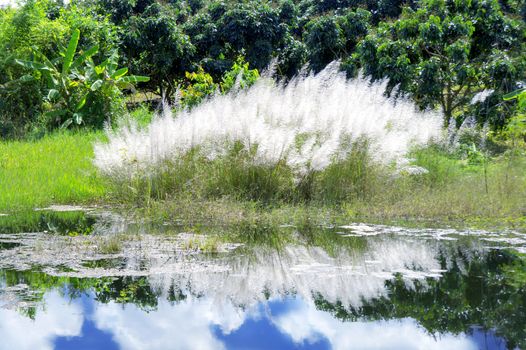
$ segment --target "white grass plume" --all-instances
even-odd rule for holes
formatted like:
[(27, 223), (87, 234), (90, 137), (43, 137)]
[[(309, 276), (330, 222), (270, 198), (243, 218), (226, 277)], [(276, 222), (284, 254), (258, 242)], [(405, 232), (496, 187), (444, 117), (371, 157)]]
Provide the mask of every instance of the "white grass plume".
[(182, 111), (174, 118), (170, 109), (165, 109), (162, 115), (158, 115), (146, 129), (140, 130), (132, 125), (109, 132), (109, 142), (95, 145), (95, 164), (103, 173), (113, 176), (131, 176), (138, 171), (153, 170), (163, 161), (180, 156), (197, 146), (210, 160), (225, 153), (234, 141), (240, 142), (247, 148), (256, 147), (255, 164), (274, 164), (283, 160), (300, 174), (310, 170), (322, 170), (335, 160), (346, 156), (352, 146), (352, 141), (364, 136), (372, 141), (373, 155), (378, 161), (387, 163), (400, 158), (415, 144), (423, 144), (441, 135), (442, 116), (437, 112), (419, 112), (413, 103), (406, 99), (393, 100), (384, 96), (386, 82), (370, 84), (365, 78), (347, 80), (344, 73), (339, 72), (338, 63), (333, 63), (317, 75), (298, 76), (287, 84), (278, 84), (270, 78), (262, 78), (249, 89), (222, 95), (215, 95), (190, 111)]

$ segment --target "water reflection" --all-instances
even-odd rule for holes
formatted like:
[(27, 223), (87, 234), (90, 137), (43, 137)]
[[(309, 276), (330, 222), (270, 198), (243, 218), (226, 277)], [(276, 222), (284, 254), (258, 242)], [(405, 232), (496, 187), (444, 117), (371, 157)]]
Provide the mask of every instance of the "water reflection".
[(82, 306), (76, 302), (70, 303), (56, 292), (52, 292), (45, 295), (46, 311), (41, 312), (33, 319), (30, 318), (13, 310), (0, 310), (0, 348), (5, 349), (54, 349), (53, 343), (57, 337), (66, 337), (79, 336), (84, 318)]
[(397, 320), (376, 321), (342, 322), (327, 312), (318, 310), (315, 305), (296, 297), (269, 300), (246, 309), (241, 309), (231, 304), (218, 308), (212, 299), (192, 297), (176, 304), (162, 299), (156, 309), (148, 313), (133, 304), (101, 303), (90, 294), (70, 301), (55, 291), (45, 295), (46, 312), (38, 313), (34, 322), (15, 311), (5, 310), (0, 313), (0, 334), (2, 341), (1, 347), (7, 349), (65, 349), (94, 348), (113, 349), (233, 349), (237, 348), (252, 349), (397, 349), (476, 349), (483, 345), (498, 349), (506, 343), (489, 332), (484, 334), (486, 344), (480, 344), (480, 338), (473, 333), (454, 335), (450, 333), (435, 335), (426, 332), (415, 320), (408, 318)]
[(89, 224), (89, 234), (12, 233), (0, 235), (0, 283), (0, 349), (79, 349), (83, 348), (124, 349), (302, 349), (509, 349), (526, 347), (526, 263), (516, 246), (524, 243), (524, 235), (517, 234), (506, 249), (488, 243), (504, 244), (505, 236), (478, 233), (474, 235), (452, 230), (415, 230), (357, 225), (310, 233), (307, 238), (296, 232), (273, 232), (277, 235), (291, 234), (287, 244), (273, 246), (262, 244), (231, 245), (213, 254), (203, 254), (188, 246), (188, 241), (205, 238), (190, 234), (141, 232), (126, 240), (118, 253), (104, 254), (96, 250), (103, 234), (120, 234), (127, 226), (120, 221), (116, 224), (83, 218), (79, 225)]

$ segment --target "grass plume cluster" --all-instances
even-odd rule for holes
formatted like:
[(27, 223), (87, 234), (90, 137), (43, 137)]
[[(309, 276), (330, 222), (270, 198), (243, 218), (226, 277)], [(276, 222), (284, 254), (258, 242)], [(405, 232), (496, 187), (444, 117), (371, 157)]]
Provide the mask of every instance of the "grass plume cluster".
[(423, 169), (409, 163), (405, 157), (412, 148), (442, 138), (441, 117), (438, 113), (418, 111), (413, 102), (403, 98), (393, 100), (384, 95), (386, 83), (372, 83), (363, 78), (350, 80), (340, 71), (336, 62), (317, 74), (299, 75), (286, 84), (277, 83), (270, 78), (262, 78), (248, 89), (211, 97), (192, 109), (179, 111), (175, 117), (168, 107), (147, 126), (139, 127), (132, 122), (108, 133), (108, 142), (95, 144), (95, 164), (113, 183), (113, 194), (128, 201), (161, 200), (184, 194), (196, 199), (214, 199), (226, 197), (236, 200), (256, 201), (268, 204), (314, 202), (323, 204), (370, 199), (381, 191), (382, 184), (395, 174), (402, 172), (414, 173)]
[[(371, 84), (363, 79), (347, 80), (335, 63), (316, 75), (298, 76), (285, 86), (264, 77), (247, 90), (214, 96), (192, 109), (180, 111), (175, 117), (168, 108), (147, 126), (137, 127), (132, 124), (109, 133), (108, 142), (95, 145), (95, 164), (111, 181), (111, 191), (114, 197), (137, 206), (153, 207), (156, 202), (169, 203), (231, 203), (239, 202), (254, 203), (275, 212), (274, 208), (286, 206), (311, 206), (336, 208), (346, 216), (369, 220), (434, 219), (441, 221), (484, 220), (506, 219), (515, 225), (524, 226), (520, 219), (525, 216), (526, 178), (524, 155), (512, 156), (510, 151), (489, 156), (475, 147), (474, 140), (463, 140), (476, 131), (471, 127), (449, 136), (456, 147), (447, 146), (441, 127), (441, 116), (430, 112), (418, 112), (411, 102), (402, 98), (394, 101), (382, 95), (386, 84)], [(237, 221), (243, 223), (246, 209)], [(217, 211), (209, 208), (211, 217)], [(261, 223), (259, 214), (254, 221)]]
[(189, 157), (200, 157), (212, 161), (230, 157), (233, 152), (245, 152), (254, 170), (260, 167), (280, 171), (286, 168), (297, 179), (313, 171), (322, 171), (333, 164), (346, 160), (357, 142), (362, 139), (368, 140), (369, 154), (374, 160), (385, 164), (397, 160), (408, 152), (412, 145), (425, 143), (441, 136), (441, 115), (433, 112), (420, 112), (410, 100), (402, 98), (394, 101), (384, 95), (386, 83), (371, 83), (364, 78), (348, 80), (335, 62), (316, 75), (299, 75), (285, 85), (275, 82), (270, 78), (261, 78), (247, 90), (233, 91), (225, 95), (215, 95), (192, 109), (179, 111), (175, 118), (168, 107), (145, 128), (138, 128), (132, 124), (109, 132), (107, 143), (101, 143), (95, 146), (95, 163), (102, 172), (112, 177), (128, 178), (136, 176), (154, 176), (165, 168), (167, 163), (179, 162)]

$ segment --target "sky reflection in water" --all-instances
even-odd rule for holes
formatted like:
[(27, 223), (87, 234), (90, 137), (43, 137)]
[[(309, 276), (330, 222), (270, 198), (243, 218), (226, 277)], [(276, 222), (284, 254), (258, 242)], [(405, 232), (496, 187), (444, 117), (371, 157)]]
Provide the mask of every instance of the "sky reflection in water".
[[(185, 247), (188, 239), (203, 239), (204, 236), (181, 233), (140, 233), (140, 239), (128, 240), (116, 256), (97, 253), (97, 245), (104, 235), (133, 231), (110, 215), (93, 220), (75, 216), (63, 222), (83, 223), (75, 232), (100, 232), (71, 237), (60, 232), (51, 235), (36, 228), (20, 230), (3, 230), (0, 249), (0, 349), (348, 349), (499, 349), (526, 347), (526, 288), (523, 283), (526, 261), (521, 253), (526, 245), (526, 235), (514, 232), (511, 238), (500, 233), (428, 229), (410, 229), (377, 225), (356, 224), (315, 231), (305, 236), (283, 230), (271, 233), (297, 239), (290, 244), (273, 246), (257, 243), (218, 254), (194, 254)], [(55, 219), (44, 215), (36, 221), (50, 226), (45, 219)], [(507, 245), (514, 249), (502, 249)]]
[(505, 349), (505, 342), (490, 333), (474, 329), (469, 335), (461, 334), (456, 336), (451, 334), (431, 335), (411, 319), (369, 322), (342, 322), (329, 313), (316, 309), (315, 305), (296, 297), (271, 300), (246, 309), (223, 303), (219, 308), (213, 299), (190, 297), (177, 303), (160, 300), (156, 310), (146, 312), (133, 304), (99, 303), (90, 295), (71, 300), (62, 297), (56, 290), (45, 295), (45, 312), (38, 312), (34, 321), (13, 310), (0, 310), (0, 348), (5, 349), (203, 349), (479, 349)]

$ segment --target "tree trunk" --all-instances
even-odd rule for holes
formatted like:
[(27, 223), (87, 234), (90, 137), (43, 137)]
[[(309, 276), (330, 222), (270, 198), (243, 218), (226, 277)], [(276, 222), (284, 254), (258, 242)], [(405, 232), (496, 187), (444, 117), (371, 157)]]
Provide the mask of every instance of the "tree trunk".
[(449, 127), (452, 116), (453, 109), (452, 106), (453, 102), (453, 98), (451, 86), (450, 84), (447, 84), (446, 88), (446, 92), (442, 99), (442, 108), (444, 115), (444, 127)]

